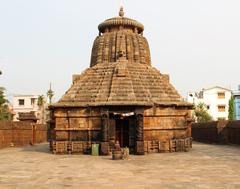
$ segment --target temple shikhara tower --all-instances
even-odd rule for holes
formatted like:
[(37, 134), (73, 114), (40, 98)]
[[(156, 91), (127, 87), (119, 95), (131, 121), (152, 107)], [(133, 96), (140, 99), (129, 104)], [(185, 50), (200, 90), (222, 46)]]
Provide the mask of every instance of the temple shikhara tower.
[(115, 143), (118, 141), (121, 147), (129, 147), (130, 153), (137, 154), (142, 154), (154, 152), (162, 152), (187, 151), (191, 146), (191, 116), (192, 105), (183, 101), (181, 97), (173, 86), (169, 83), (169, 76), (162, 73), (151, 65), (151, 59), (149, 46), (147, 40), (143, 34), (144, 30), (144, 26), (137, 21), (124, 16), (123, 8), (121, 8), (118, 16), (105, 21), (98, 26), (99, 34), (96, 38), (93, 44), (90, 67), (79, 75), (74, 75), (71, 87), (69, 89), (58, 102), (50, 107), (52, 111), (52, 119), (51, 124), (54, 135), (51, 144), (52, 150), (56, 153), (87, 153), (93, 143), (99, 144), (101, 155), (108, 155)]

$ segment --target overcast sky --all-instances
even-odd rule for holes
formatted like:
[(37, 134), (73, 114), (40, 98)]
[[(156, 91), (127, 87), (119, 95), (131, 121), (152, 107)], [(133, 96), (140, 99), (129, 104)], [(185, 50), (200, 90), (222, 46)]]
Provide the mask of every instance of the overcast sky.
[[(97, 25), (106, 19), (118, 15), (119, 5), (119, 0), (33, 0), (0, 0), (0, 69), (4, 73), (0, 78), (0, 86), (6, 87), (8, 96), (15, 94), (46, 94), (50, 81), (56, 94), (55, 100), (62, 96), (71, 85), (72, 75), (78, 73), (89, 67), (91, 51), (93, 41), (98, 34)], [(135, 19), (144, 24), (145, 28), (144, 34), (150, 45), (153, 66), (158, 68), (163, 73), (170, 74), (171, 82), (183, 97), (189, 91), (197, 91), (201, 89), (217, 85), (234, 89), (240, 84), (240, 0), (235, 0), (124, 0), (125, 16)]]

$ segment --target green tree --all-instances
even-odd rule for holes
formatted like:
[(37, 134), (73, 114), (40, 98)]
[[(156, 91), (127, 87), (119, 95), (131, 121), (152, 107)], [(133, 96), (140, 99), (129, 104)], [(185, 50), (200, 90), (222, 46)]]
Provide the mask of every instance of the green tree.
[(48, 91), (47, 92), (47, 96), (49, 99), (49, 103), (51, 104), (52, 103), (52, 99), (54, 95), (54, 92), (51, 88), (51, 84), (50, 82), (50, 87)]
[(39, 97), (38, 95), (38, 99), (37, 103), (39, 107), (43, 106), (45, 102), (45, 98), (44, 95), (40, 95)]
[(232, 96), (231, 99), (229, 101), (228, 118), (230, 121), (231, 121), (235, 119), (234, 104), (234, 99)]
[(197, 119), (197, 122), (202, 123), (208, 122), (213, 120), (212, 118), (207, 111), (206, 105), (204, 103), (200, 103), (194, 108), (194, 112)]
[(0, 120), (11, 120), (12, 115), (11, 114), (8, 107), (8, 101), (5, 97), (4, 93), (5, 89), (2, 87), (0, 87)]

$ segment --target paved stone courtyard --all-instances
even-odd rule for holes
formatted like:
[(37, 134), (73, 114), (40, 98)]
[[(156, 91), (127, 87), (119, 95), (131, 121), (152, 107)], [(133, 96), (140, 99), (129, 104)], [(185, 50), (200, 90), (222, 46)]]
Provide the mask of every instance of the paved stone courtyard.
[(22, 188), (26, 189), (31, 188), (52, 188), (125, 188), (204, 188), (240, 188), (240, 146), (230, 146), (210, 145), (198, 143), (194, 143), (193, 149), (189, 152), (185, 153), (152, 154), (144, 156), (131, 156), (129, 160), (111, 161), (110, 157), (97, 157), (85, 155), (53, 155), (48, 152), (48, 144), (42, 144), (32, 147), (16, 148), (0, 149), (0, 189), (11, 188)]

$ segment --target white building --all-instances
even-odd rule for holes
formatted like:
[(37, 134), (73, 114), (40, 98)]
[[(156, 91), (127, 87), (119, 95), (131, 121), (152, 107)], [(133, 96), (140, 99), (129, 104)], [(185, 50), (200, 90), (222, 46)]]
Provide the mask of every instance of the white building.
[(203, 103), (206, 105), (208, 112), (213, 118), (215, 120), (223, 119), (227, 120), (228, 118), (229, 101), (232, 95), (232, 91), (229, 89), (224, 88), (222, 87), (216, 86), (206, 89), (204, 89), (198, 93), (190, 92), (188, 94), (187, 101), (196, 105), (200, 104), (198, 103)]
[[(38, 95), (17, 95), (13, 96), (13, 102), (12, 104), (14, 117), (13, 115), (13, 121), (20, 121), (18, 120), (19, 116), (19, 113), (25, 113), (34, 112), (34, 113), (38, 119), (38, 123), (43, 123), (45, 119), (46, 116), (45, 115), (41, 115), (44, 113), (43, 108), (39, 107), (38, 104)], [(44, 105), (44, 110), (46, 106), (47, 105)]]

